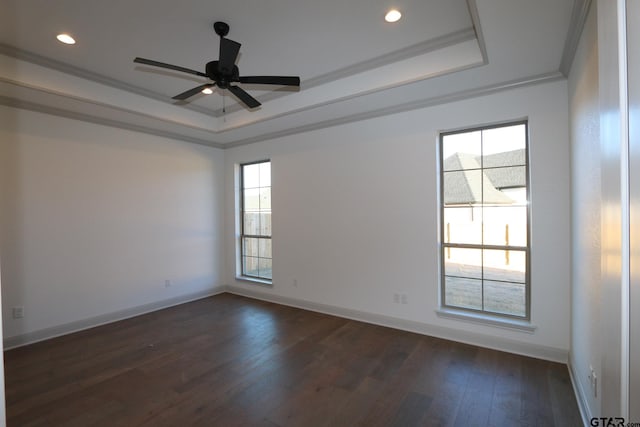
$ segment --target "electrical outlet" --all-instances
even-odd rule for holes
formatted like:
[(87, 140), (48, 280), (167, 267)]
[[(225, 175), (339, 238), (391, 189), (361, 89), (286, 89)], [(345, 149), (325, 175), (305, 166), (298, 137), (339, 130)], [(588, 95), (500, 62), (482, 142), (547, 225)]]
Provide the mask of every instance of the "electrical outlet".
[(398, 303), (400, 303), (400, 294), (396, 293), (394, 293), (393, 296), (393, 302), (397, 304)]
[(20, 319), (24, 317), (24, 307), (22, 306), (14, 306), (12, 309), (12, 315), (13, 319)]
[(401, 294), (401, 303), (404, 304), (408, 304), (408, 296), (405, 294)]
[(298, 287), (298, 283), (297, 279), (293, 279), (293, 287)]
[(167, 288), (171, 286), (171, 281), (169, 280), (165, 280), (165, 288)]

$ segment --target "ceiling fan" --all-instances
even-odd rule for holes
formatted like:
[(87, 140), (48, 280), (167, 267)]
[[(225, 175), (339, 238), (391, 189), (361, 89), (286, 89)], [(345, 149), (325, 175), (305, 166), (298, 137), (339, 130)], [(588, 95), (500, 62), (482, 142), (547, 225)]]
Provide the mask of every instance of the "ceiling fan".
[(240, 76), (238, 68), (235, 64), (241, 45), (235, 41), (225, 38), (229, 31), (229, 25), (223, 22), (215, 22), (213, 26), (215, 31), (220, 37), (219, 60), (211, 61), (206, 64), (204, 73), (202, 72), (174, 65), (143, 58), (136, 57), (133, 62), (147, 65), (169, 69), (208, 78), (213, 82), (203, 84), (172, 97), (177, 100), (185, 100), (208, 88), (216, 86), (222, 89), (227, 89), (249, 108), (256, 108), (262, 104), (240, 87), (231, 83), (241, 83), (275, 85), (300, 87), (300, 77), (288, 76)]

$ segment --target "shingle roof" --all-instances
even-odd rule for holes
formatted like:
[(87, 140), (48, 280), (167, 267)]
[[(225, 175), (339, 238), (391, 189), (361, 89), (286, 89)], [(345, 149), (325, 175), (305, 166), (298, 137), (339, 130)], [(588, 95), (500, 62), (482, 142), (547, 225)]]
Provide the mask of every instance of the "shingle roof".
[[(511, 151), (492, 154), (483, 157), (483, 166), (485, 169), (485, 173), (491, 180), (494, 186), (498, 189), (524, 187), (526, 186), (526, 153), (525, 149), (521, 149)], [(515, 166), (506, 168), (502, 166)], [(487, 169), (489, 168), (498, 168), (496, 169)]]
[[(505, 188), (526, 187), (526, 166), (521, 166), (505, 168), (498, 166), (513, 165), (525, 165), (525, 149), (484, 156), (483, 163), (485, 169), (481, 170), (480, 160), (479, 156), (463, 153), (455, 153), (444, 160), (444, 193), (445, 204), (511, 204), (515, 201), (498, 189)], [(493, 170), (485, 168), (499, 167)]]

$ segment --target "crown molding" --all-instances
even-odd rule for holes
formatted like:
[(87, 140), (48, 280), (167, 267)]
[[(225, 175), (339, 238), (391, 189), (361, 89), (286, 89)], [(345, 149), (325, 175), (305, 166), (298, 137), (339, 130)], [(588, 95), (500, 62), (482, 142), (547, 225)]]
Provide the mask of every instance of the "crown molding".
[(223, 148), (225, 147), (221, 144), (172, 132), (163, 131), (150, 127), (129, 123), (122, 121), (104, 118), (99, 116), (64, 109), (38, 103), (4, 96), (0, 96), (0, 105), (20, 109), (43, 113), (60, 117), (92, 123), (121, 129), (128, 130), (181, 141), (203, 145), (215, 148)]
[[(471, 40), (476, 39), (476, 30), (471, 27), (418, 43), (417, 43), (395, 51), (367, 60), (354, 64), (305, 80), (301, 81), (301, 88), (308, 89), (326, 84), (337, 80), (355, 75), (380, 67), (452, 46)], [(257, 97), (262, 104), (282, 97), (292, 93), (291, 89), (290, 90), (277, 91)], [(226, 113), (233, 113), (244, 109), (243, 105), (237, 104), (233, 106), (225, 108)], [(217, 109), (215, 113), (218, 118), (224, 114), (222, 109)]]
[(592, 0), (574, 0), (573, 8), (568, 31), (564, 47), (559, 70), (566, 78), (568, 76), (571, 68), (584, 26), (586, 22), (592, 2)]
[(467, 5), (470, 16), (473, 24), (473, 28), (475, 32), (475, 38), (477, 39), (479, 48), (485, 65), (488, 64), (488, 55), (479, 17), (479, 13), (477, 7), (476, 0), (467, 0)]
[(423, 78), (418, 78), (406, 81), (396, 84), (391, 84), (386, 86), (378, 87), (369, 90), (340, 97), (294, 109), (281, 113), (262, 118), (238, 125), (232, 125), (218, 131), (220, 134), (238, 129), (244, 127), (300, 113), (349, 101), (386, 91), (392, 90), (424, 80), (439, 77), (457, 72), (459, 72), (484, 65), (486, 64), (480, 60), (479, 62), (452, 68), (447, 70), (430, 74)]
[(565, 79), (564, 75), (559, 72), (553, 72), (488, 86), (460, 91), (454, 93), (396, 105), (318, 122), (252, 137), (225, 143), (224, 148), (229, 148), (256, 143), (264, 141), (340, 125), (409, 111), (454, 102), (461, 100), (485, 96), (504, 91), (534, 85), (542, 84)]
[(287, 129), (229, 142), (225, 144), (188, 136), (178, 133), (163, 131), (154, 128), (101, 117), (94, 115), (64, 109), (29, 101), (4, 96), (0, 96), (0, 105), (34, 111), (87, 122), (155, 135), (211, 147), (225, 149), (257, 143), (264, 141), (360, 121), (449, 103), (467, 99), (490, 95), (496, 93), (528, 86), (542, 84), (565, 79), (564, 75), (559, 72), (552, 72), (498, 84), (460, 91), (450, 94), (400, 104), (313, 123)]
[[(101, 84), (167, 103), (175, 103), (171, 98), (137, 86), (128, 84), (118, 80), (78, 67), (63, 62), (39, 55), (4, 43), (0, 43), (0, 54), (8, 56), (78, 77)], [(216, 116), (214, 110), (186, 103), (180, 103), (179, 105), (184, 108), (211, 116)]]
[[(185, 135), (178, 133), (159, 130), (155, 128), (102, 117), (77, 111), (73, 111), (44, 104), (0, 95), (0, 105), (50, 114), (62, 117), (154, 135), (217, 148), (226, 149), (307, 132), (340, 125), (404, 112), (449, 103), (461, 100), (489, 95), (503, 91), (565, 79), (564, 75), (558, 71), (488, 86), (460, 91), (445, 95), (400, 104), (313, 123), (225, 143), (221, 143)], [(170, 121), (144, 115), (140, 113), (122, 109), (123, 112), (171, 123)], [(119, 110), (111, 106), (102, 106), (114, 109)]]
[[(55, 110), (66, 110), (57, 106), (51, 106), (52, 102), (47, 103), (43, 101), (47, 98), (52, 99), (65, 99), (80, 105), (97, 107), (103, 109), (117, 112), (149, 120), (154, 120), (171, 125), (191, 129), (195, 131), (213, 135), (217, 134), (217, 131), (193, 125), (183, 123), (173, 120), (165, 118), (160, 118), (143, 112), (109, 104), (90, 99), (69, 94), (3, 77), (0, 77), (0, 88), (3, 84), (12, 86), (22, 91), (22, 95), (29, 95), (42, 101), (35, 101), (27, 99), (20, 99), (23, 101), (41, 105), (43, 109), (49, 106)], [(8, 96), (4, 95), (5, 98), (13, 98), (17, 100), (21, 98), (14, 96)], [(89, 116), (97, 116), (96, 114), (80, 113)], [(207, 145), (213, 142), (203, 139), (195, 138), (202, 141), (208, 141)], [(66, 109), (69, 111), (77, 111), (77, 109)]]
[[(486, 52), (477, 17), (477, 9), (475, 9), (475, 0), (468, 0), (470, 11), (473, 27), (464, 29), (422, 42), (364, 61), (323, 74), (301, 82), (301, 88), (311, 88), (354, 75), (376, 68), (448, 47), (477, 38), (486, 65)], [(0, 54), (15, 58), (81, 78), (160, 101), (171, 103), (171, 98), (97, 73), (6, 44), (0, 42)], [(181, 107), (211, 116), (221, 117), (225, 114), (230, 114), (245, 109), (239, 103), (229, 107), (214, 110), (182, 102)], [(296, 92), (286, 90), (276, 91), (256, 98), (261, 102), (265, 103)], [(475, 14), (471, 10), (475, 10)]]

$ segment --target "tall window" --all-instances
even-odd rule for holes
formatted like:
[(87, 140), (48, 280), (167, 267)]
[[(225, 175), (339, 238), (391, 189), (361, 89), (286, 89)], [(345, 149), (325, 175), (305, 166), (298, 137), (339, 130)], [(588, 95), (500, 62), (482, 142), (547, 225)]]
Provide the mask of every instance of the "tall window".
[(241, 273), (244, 277), (271, 281), (272, 275), (271, 186), (271, 165), (269, 160), (254, 163), (241, 165)]
[(505, 125), (441, 134), (441, 212), (442, 306), (510, 317), (529, 319), (530, 313), (529, 267), (530, 263), (529, 236), (528, 134), (526, 121)]

